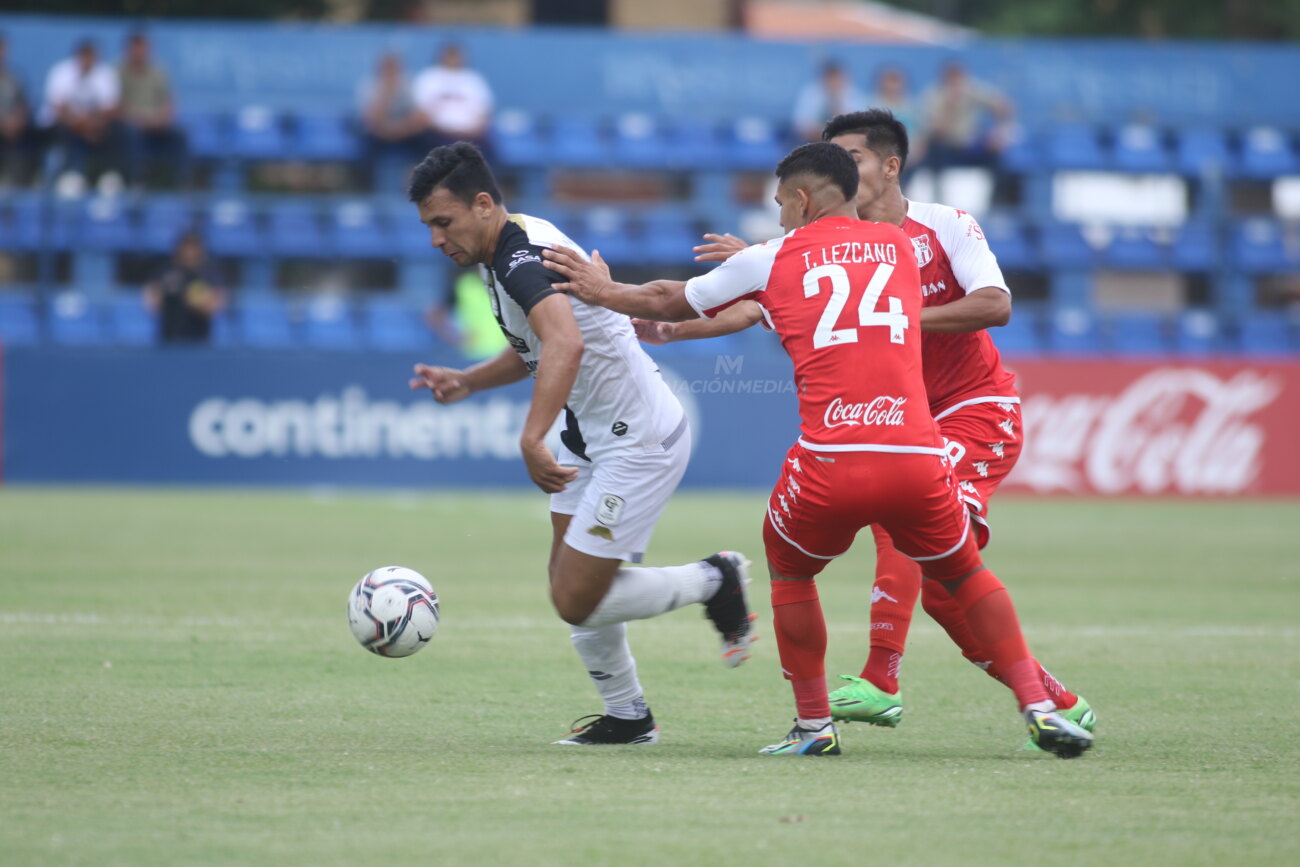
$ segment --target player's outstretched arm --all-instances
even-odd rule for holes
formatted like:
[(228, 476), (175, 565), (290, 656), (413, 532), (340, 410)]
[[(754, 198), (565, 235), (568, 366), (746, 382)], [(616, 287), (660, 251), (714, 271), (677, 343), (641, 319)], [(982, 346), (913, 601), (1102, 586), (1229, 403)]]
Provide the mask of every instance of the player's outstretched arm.
[(762, 320), (762, 310), (759, 304), (753, 301), (742, 301), (727, 308), (712, 319), (695, 319), (682, 322), (658, 322), (634, 318), (633, 325), (639, 339), (651, 345), (659, 345), (670, 342), (714, 338), (738, 332), (755, 324)]
[(408, 383), (412, 390), (428, 388), (437, 402), (447, 404), (457, 402), (475, 392), (510, 384), (528, 376), (528, 369), (513, 349), (508, 348), (492, 358), (464, 370), (418, 363), (414, 367), (414, 375)]
[(922, 332), (949, 333), (967, 333), (1005, 325), (1010, 321), (1012, 304), (1010, 294), (999, 287), (985, 286), (947, 304), (922, 308), (920, 323)]
[(703, 237), (707, 243), (693, 247), (696, 262), (724, 261), (749, 246), (743, 239), (729, 233), (722, 234), (706, 233)]
[(545, 267), (564, 276), (568, 282), (552, 284), (556, 290), (573, 295), (583, 302), (644, 319), (673, 322), (696, 318), (698, 314), (685, 299), (685, 282), (660, 280), (638, 286), (613, 282), (609, 277), (607, 269), (587, 261), (570, 249), (561, 246), (543, 250)]

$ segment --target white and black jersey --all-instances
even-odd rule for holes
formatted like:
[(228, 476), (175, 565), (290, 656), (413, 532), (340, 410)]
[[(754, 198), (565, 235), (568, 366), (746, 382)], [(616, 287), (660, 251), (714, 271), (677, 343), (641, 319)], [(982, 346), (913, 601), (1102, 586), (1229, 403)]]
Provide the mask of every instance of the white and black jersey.
[[(670, 444), (686, 430), (682, 406), (665, 383), (654, 361), (643, 351), (627, 316), (569, 298), (584, 344), (580, 368), (566, 405), (567, 425), (562, 440), (577, 456), (593, 460), (612, 450)], [(543, 265), (542, 249), (563, 245), (586, 257), (586, 253), (548, 221), (512, 213), (503, 228), (490, 266), (480, 266), (495, 316), (507, 340), (535, 376), (542, 343), (527, 321), (528, 312), (544, 298), (557, 292), (551, 285), (565, 278)]]

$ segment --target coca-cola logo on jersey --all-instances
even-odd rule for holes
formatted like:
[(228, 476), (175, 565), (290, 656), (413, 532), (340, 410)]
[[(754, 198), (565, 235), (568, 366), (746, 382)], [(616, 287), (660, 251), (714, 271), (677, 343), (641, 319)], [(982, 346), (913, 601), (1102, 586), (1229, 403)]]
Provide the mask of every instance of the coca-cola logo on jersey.
[(1027, 388), (1021, 413), (1025, 429), (1025, 449), (1008, 482), (1040, 491), (1165, 494), (1232, 494), (1244, 492), (1260, 475), (1266, 429), (1253, 417), (1275, 401), (1285, 386), (1279, 378), (1248, 369), (1222, 376), (1199, 368), (1156, 368), (1109, 396), (1083, 393), (1035, 394)]
[(900, 426), (904, 424), (904, 414), (903, 407), (907, 400), (906, 397), (879, 396), (870, 401), (853, 403), (848, 403), (837, 397), (829, 404), (824, 414), (824, 427), (829, 428), (844, 425), (885, 426)]

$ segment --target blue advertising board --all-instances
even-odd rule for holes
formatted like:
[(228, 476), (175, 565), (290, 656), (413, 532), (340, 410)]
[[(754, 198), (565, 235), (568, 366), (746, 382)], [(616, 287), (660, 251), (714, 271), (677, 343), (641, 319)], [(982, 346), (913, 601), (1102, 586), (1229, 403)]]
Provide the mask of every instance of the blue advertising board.
[[(187, 350), (102, 351), (61, 349), (11, 349), (4, 353), (3, 440), (4, 477), (11, 482), (68, 482), (436, 487), (529, 486), (517, 447), (531, 392), (529, 382), (475, 395), (450, 407), (434, 403), (427, 391), (411, 392), (407, 384), (413, 359), (405, 355)], [(684, 484), (726, 487), (770, 486), (797, 431), (796, 405), (789, 364), (774, 338), (756, 334), (748, 352), (731, 355), (664, 352), (661, 368), (692, 418), (696, 449)]]

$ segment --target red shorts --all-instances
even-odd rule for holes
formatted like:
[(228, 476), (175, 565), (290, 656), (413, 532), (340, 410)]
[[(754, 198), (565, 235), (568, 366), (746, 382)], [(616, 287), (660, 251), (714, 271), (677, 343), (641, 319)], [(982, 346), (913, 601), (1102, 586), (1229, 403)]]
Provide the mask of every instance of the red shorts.
[(796, 444), (788, 452), (785, 466), (769, 500), (764, 535), (767, 557), (773, 569), (782, 576), (797, 578), (818, 575), (830, 560), (847, 552), (860, 528), (879, 523), (890, 535), (897, 550), (922, 563), (943, 561), (941, 573), (957, 575), (976, 568), (980, 561), (966, 504), (958, 494), (957, 484), (947, 461), (938, 455), (867, 452), (817, 452)]
[(1022, 449), (1022, 429), (1019, 404), (990, 402), (965, 405), (949, 411), (937, 419), (962, 496), (969, 508), (976, 528), (978, 546), (982, 548), (987, 544), (990, 532), (987, 520), (988, 500), (1016, 463)]

